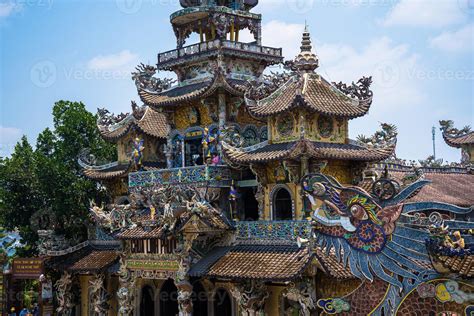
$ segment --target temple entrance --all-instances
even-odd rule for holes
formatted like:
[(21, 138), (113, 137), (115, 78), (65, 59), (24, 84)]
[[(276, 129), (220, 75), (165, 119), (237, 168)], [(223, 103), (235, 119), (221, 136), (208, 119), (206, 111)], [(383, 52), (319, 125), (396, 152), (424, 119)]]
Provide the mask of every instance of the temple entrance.
[(144, 286), (142, 289), (141, 297), (140, 310), (140, 316), (150, 316), (155, 314), (154, 296), (153, 289), (149, 286)]
[(225, 289), (221, 288), (216, 291), (216, 292), (214, 296), (214, 315), (225, 316), (232, 316), (232, 302), (229, 294)]
[(291, 196), (288, 190), (284, 188), (280, 188), (274, 195), (273, 200), (273, 220), (292, 220), (293, 216), (292, 215), (292, 201)]
[(159, 297), (160, 309), (160, 316), (174, 316), (179, 314), (178, 301), (177, 303), (178, 292), (173, 280), (169, 279), (165, 282), (161, 288)]
[(207, 294), (201, 282), (198, 281), (193, 284), (193, 294), (192, 298), (193, 304), (193, 316), (207, 316), (208, 314), (208, 299)]
[(258, 204), (257, 200), (255, 198), (255, 189), (257, 188), (251, 187), (243, 187), (238, 190), (241, 195), (241, 209), (240, 214), (241, 216), (241, 220), (248, 221), (254, 221), (259, 219)]

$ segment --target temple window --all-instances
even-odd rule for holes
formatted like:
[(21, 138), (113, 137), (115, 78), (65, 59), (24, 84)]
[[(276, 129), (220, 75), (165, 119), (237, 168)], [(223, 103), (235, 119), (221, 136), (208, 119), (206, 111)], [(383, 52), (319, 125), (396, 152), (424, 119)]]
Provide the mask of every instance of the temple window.
[(231, 298), (227, 290), (222, 288), (218, 288), (213, 298), (214, 315), (225, 316), (232, 316), (232, 303)]
[(131, 252), (134, 253), (160, 254), (169, 254), (174, 253), (176, 246), (176, 240), (172, 239), (168, 240), (168, 239), (163, 240), (161, 239), (144, 239), (140, 240), (131, 240)]
[(293, 203), (290, 192), (284, 187), (280, 187), (274, 192), (273, 197), (272, 210), (273, 208), (273, 220), (293, 220)]
[(242, 134), (244, 141), (244, 145), (245, 147), (252, 146), (258, 143), (259, 141), (259, 139), (257, 131), (255, 127), (253, 126), (247, 126), (243, 132)]

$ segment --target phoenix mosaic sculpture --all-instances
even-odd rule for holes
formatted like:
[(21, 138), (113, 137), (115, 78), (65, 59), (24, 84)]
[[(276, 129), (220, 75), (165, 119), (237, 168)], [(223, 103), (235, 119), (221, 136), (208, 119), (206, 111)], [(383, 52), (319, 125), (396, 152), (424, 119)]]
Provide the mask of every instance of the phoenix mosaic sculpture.
[[(430, 237), (429, 227), (432, 223), (414, 226), (409, 224), (413, 213), (430, 210), (436, 210), (457, 213), (467, 213), (471, 210), (456, 207), (452, 205), (437, 203), (404, 203), (407, 198), (412, 196), (430, 181), (421, 180), (407, 186), (387, 199), (380, 199), (357, 187), (344, 187), (333, 178), (322, 174), (310, 174), (302, 179), (313, 211), (313, 238), (314, 246), (323, 249), (328, 253), (333, 250), (338, 261), (349, 267), (353, 275), (363, 281), (357, 290), (341, 298), (319, 300), (318, 305), (327, 313), (337, 313), (334, 309), (336, 303), (349, 306), (351, 312), (359, 314), (381, 313), (382, 309), (393, 314), (403, 298), (419, 285), (439, 277), (438, 273), (430, 268), (430, 259), (425, 244)], [(341, 314), (350, 314), (344, 309), (340, 309)], [(451, 225), (455, 227), (461, 225), (455, 221)], [(474, 223), (465, 224), (474, 227)], [(372, 297), (366, 293), (373, 293)]]

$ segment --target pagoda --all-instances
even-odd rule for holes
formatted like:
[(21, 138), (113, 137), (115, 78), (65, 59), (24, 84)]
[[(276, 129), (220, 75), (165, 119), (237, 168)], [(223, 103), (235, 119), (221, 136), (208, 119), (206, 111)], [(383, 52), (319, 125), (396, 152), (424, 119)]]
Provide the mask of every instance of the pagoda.
[[(320, 61), (313, 49), (308, 27), (303, 31), (300, 52), (293, 60), (283, 61), (282, 49), (261, 46), (261, 15), (251, 13), (258, 0), (180, 0), (182, 8), (169, 17), (176, 37), (176, 49), (159, 54), (156, 66), (140, 64), (132, 75), (142, 106), (132, 102), (131, 112), (115, 115), (104, 109), (99, 109), (97, 126), (103, 138), (117, 145), (117, 162), (100, 162), (86, 152), (79, 159), (84, 176), (98, 181), (111, 198), (108, 205), (91, 204), (90, 214), (95, 225), (90, 227), (89, 240), (69, 248), (57, 246), (58, 236), (43, 236), (42, 255), (48, 256), (47, 269), (61, 275), (56, 284), (58, 296), (57, 313), (72, 315), (246, 315), (409, 315), (422, 310), (424, 314), (460, 313), (473, 310), (468, 298), (474, 296), (474, 287), (463, 279), (474, 276), (471, 231), (474, 225), (469, 219), (474, 205), (472, 175), (463, 167), (440, 171), (399, 164), (395, 157), (397, 129), (386, 123), (372, 137), (349, 139), (349, 122), (367, 114), (372, 104), (371, 76), (349, 84), (330, 82), (317, 73)], [(157, 71), (173, 71), (178, 80), (157, 78)], [(268, 74), (267, 66), (283, 64), (285, 72)], [(240, 41), (245, 28), (255, 37), (250, 43)], [(199, 43), (185, 44), (193, 32)]]

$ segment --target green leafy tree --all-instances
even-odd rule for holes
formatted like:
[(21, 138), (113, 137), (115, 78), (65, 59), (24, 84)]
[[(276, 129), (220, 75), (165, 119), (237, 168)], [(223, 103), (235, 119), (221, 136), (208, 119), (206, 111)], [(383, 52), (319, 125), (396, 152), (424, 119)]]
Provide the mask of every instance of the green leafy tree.
[(53, 229), (74, 242), (79, 242), (87, 237), (89, 199), (101, 201), (106, 199), (105, 193), (101, 188), (99, 184), (84, 177), (77, 162), (78, 157), (83, 150), (88, 149), (90, 153), (104, 160), (115, 160), (116, 151), (114, 146), (104, 141), (99, 135), (96, 124), (96, 116), (87, 111), (83, 103), (64, 101), (58, 101), (53, 108), (53, 116), (54, 130), (46, 129), (38, 135), (35, 151), (24, 136), (17, 145), (11, 157), (0, 160), (0, 222), (8, 230), (18, 229), (26, 246), (24, 250), (26, 254), (35, 254), (38, 229)]

